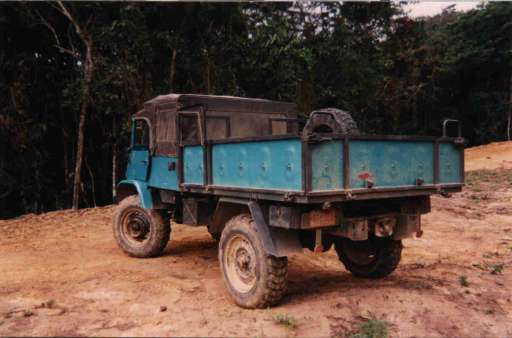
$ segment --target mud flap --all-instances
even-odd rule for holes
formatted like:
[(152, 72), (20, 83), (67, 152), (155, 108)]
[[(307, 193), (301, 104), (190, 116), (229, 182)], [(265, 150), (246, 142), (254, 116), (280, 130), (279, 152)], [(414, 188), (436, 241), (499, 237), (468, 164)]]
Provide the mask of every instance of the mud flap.
[(271, 227), (268, 226), (263, 215), (260, 205), (256, 201), (251, 201), (247, 203), (252, 217), (257, 227), (262, 239), (265, 251), (270, 255), (277, 257), (284, 257), (291, 253), (300, 252), (303, 250), (297, 232), (293, 230), (289, 230)]
[[(302, 252), (302, 248), (297, 231), (277, 228), (268, 226), (263, 212), (261, 207), (256, 201), (252, 201), (245, 199), (225, 197), (219, 198), (219, 201), (215, 213), (219, 212), (219, 217), (222, 209), (232, 204), (246, 205), (257, 227), (257, 230), (262, 240), (263, 246), (267, 254), (277, 257), (284, 257), (291, 253)], [(217, 219), (216, 215), (212, 218), (214, 219), (213, 226), (217, 229), (219, 225)]]

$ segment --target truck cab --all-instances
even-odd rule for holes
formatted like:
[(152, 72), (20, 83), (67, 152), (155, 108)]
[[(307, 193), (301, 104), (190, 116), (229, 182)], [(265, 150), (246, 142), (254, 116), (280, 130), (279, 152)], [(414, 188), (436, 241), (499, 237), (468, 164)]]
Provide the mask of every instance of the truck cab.
[(266, 307), (277, 303), (284, 292), (286, 281), (287, 255), (307, 249), (321, 253), (334, 247), (342, 263), (355, 275), (370, 278), (385, 277), (399, 265), (403, 238), (422, 234), (421, 215), (430, 211), (430, 194), (440, 194), (447, 196), (462, 189), (464, 178), (463, 140), (460, 134), (449, 138), (445, 131), (438, 137), (380, 136), (361, 134), (349, 113), (333, 108), (322, 109), (311, 112), (308, 119), (300, 119), (295, 104), (258, 99), (188, 94), (161, 95), (145, 103), (144, 108), (133, 116), (131, 144), (125, 179), (119, 183), (117, 193), (118, 203), (113, 222), (114, 235), (121, 249), (129, 255), (142, 258), (159, 255), (168, 243), (173, 222), (205, 227), (219, 243), (219, 262), (227, 289), (237, 304), (245, 308)]

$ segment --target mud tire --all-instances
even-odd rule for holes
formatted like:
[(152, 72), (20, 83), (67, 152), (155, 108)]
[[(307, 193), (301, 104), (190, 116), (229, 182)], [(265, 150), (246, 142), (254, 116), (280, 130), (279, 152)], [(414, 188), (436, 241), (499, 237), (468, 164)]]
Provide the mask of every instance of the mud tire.
[[(227, 223), (222, 233), (219, 245), (219, 261), (224, 281), (229, 293), (237, 305), (246, 308), (265, 308), (276, 304), (282, 297), (286, 289), (287, 277), (287, 257), (275, 257), (267, 254), (264, 249), (263, 244), (252, 217), (248, 213), (232, 217)], [(238, 263), (238, 253), (249, 252), (250, 259), (248, 265), (250, 283), (241, 282), (243, 272), (236, 272), (243, 269)], [(233, 245), (236, 250), (237, 258), (233, 253)]]
[[(313, 112), (303, 130), (303, 135), (306, 136), (319, 132), (333, 132), (348, 135), (356, 135), (360, 134), (359, 128), (350, 113), (336, 108), (322, 108)], [(328, 113), (335, 120), (327, 119), (321, 115), (315, 113)]]
[[(401, 258), (402, 245), (401, 241), (392, 240), (391, 238), (379, 238), (374, 236), (365, 241), (355, 241), (345, 238), (340, 238), (335, 241), (335, 248), (340, 260), (349, 271), (355, 276), (367, 278), (380, 278), (390, 275), (397, 267)], [(354, 258), (356, 256), (363, 256), (363, 260), (358, 260)]]
[(321, 110), (331, 112), (336, 116), (336, 119), (340, 125), (342, 129), (342, 133), (349, 135), (359, 135), (360, 133), (359, 129), (356, 122), (354, 120), (350, 113), (339, 109), (333, 108), (327, 108)]
[[(146, 209), (142, 208), (138, 195), (131, 195), (122, 200), (116, 208), (113, 217), (113, 230), (114, 236), (118, 245), (127, 255), (140, 258), (145, 258), (154, 257), (160, 255), (169, 241), (171, 228), (169, 219), (161, 211), (152, 209)], [(135, 216), (142, 221), (147, 228), (146, 239), (139, 241), (134, 239), (127, 233), (125, 224), (127, 217), (133, 217)]]

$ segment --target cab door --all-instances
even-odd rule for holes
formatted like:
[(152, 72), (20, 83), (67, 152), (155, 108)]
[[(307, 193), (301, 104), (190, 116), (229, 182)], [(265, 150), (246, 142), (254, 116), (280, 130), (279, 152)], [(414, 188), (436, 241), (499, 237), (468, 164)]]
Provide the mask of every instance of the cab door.
[(205, 166), (205, 153), (204, 128), (201, 117), (202, 110), (194, 111), (189, 110), (179, 112), (178, 116), (179, 136), (179, 142), (181, 150), (182, 172), (182, 179), (180, 183), (186, 185), (204, 186), (206, 177)]
[(131, 145), (131, 150), (128, 158), (128, 162), (126, 174), (126, 178), (135, 180), (146, 181), (148, 173), (150, 152), (150, 131), (148, 122), (144, 119), (135, 119), (132, 126)]

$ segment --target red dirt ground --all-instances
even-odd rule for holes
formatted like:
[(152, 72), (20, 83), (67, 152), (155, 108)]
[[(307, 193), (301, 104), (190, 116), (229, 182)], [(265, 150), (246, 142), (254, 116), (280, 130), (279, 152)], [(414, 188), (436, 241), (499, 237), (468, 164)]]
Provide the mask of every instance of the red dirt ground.
[[(111, 232), (112, 206), (74, 211), (60, 211), (39, 215), (26, 215), (15, 219), (0, 221), (0, 229), (4, 235), (0, 239), (0, 335), (123, 336), (345, 336), (356, 330), (359, 324), (372, 318), (388, 322), (390, 335), (394, 337), (487, 336), (512, 336), (512, 172), (507, 165), (512, 159), (512, 142), (469, 149), (467, 153), (468, 184), (464, 192), (449, 198), (433, 197), (432, 211), (423, 221), (424, 237), (405, 240), (402, 263), (392, 276), (379, 280), (366, 280), (353, 277), (342, 267), (333, 251), (319, 255), (307, 252), (289, 258), (289, 289), (279, 306), (263, 310), (245, 310), (234, 305), (224, 288), (218, 265), (216, 244), (203, 227), (174, 226), (170, 241), (162, 257), (151, 259), (136, 259), (125, 256), (117, 247)], [(295, 325), (281, 325), (274, 318), (279, 313), (293, 319)]]

